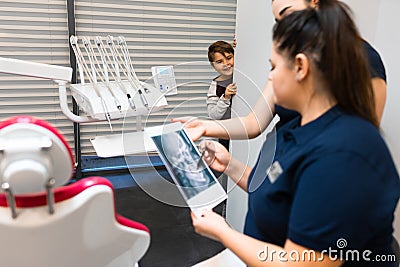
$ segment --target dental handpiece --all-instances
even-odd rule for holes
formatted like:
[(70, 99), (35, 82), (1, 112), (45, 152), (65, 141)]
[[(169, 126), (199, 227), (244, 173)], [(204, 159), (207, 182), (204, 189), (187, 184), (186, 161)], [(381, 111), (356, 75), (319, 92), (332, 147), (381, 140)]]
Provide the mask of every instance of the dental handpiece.
[[(89, 59), (95, 76), (96, 73), (97, 75), (110, 93), (112, 95), (115, 105), (120, 112), (121, 110), (121, 105), (118, 99), (118, 98), (113, 91), (110, 85), (108, 77), (107, 65), (105, 59), (101, 53), (100, 54), (101, 57), (103, 62), (103, 66), (104, 70), (103, 71), (100, 64), (98, 61), (95, 53), (90, 40), (88, 37), (84, 37), (83, 40), (84, 46)], [(95, 66), (97, 63), (97, 65), (102, 72), (103, 76), (98, 73)]]
[(116, 82), (120, 89), (127, 97), (129, 105), (131, 109), (136, 110), (136, 105), (135, 107), (134, 101), (130, 94), (127, 91), (121, 80), (119, 73), (119, 66), (117, 62), (113, 51), (111, 49), (111, 51), (113, 59), (112, 61), (110, 57), (104, 47), (102, 42), (101, 37), (97, 36), (95, 40), (96, 45), (104, 63), (108, 65), (106, 59), (106, 57), (109, 62), (114, 62), (114, 64), (110, 64), (114, 70), (115, 74), (112, 71), (110, 72), (113, 78)]
[(131, 109), (136, 110), (136, 105), (135, 107), (134, 101), (130, 94), (128, 92), (127, 96), (129, 105), (130, 105)]
[(144, 96), (142, 91), (140, 90), (142, 89), (138, 89), (138, 92), (142, 102), (144, 106), (148, 109), (149, 107), (148, 103), (145, 96)]

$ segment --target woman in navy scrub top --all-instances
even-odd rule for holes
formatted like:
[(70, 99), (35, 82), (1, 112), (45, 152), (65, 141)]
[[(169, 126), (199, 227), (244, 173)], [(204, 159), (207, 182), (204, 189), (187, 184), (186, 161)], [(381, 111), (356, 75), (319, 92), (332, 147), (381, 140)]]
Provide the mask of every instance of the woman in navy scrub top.
[(219, 241), (250, 266), (395, 266), (392, 247), (392, 240), (394, 213), (400, 193), (399, 177), (388, 149), (379, 132), (368, 61), (364, 52), (362, 40), (345, 4), (334, 0), (324, 2), (324, 8), (298, 11), (289, 14), (275, 25), (273, 33), (273, 45), (270, 58), (271, 68), (269, 79), (272, 81), (276, 104), (298, 112), (301, 116), (285, 124), (276, 134), (276, 148), (273, 164), (268, 167), (265, 159), (274, 147), (266, 140), (255, 166), (251, 168), (233, 158), (220, 144), (210, 141), (203, 142), (204, 158), (211, 168), (224, 172), (249, 194), (249, 201), (244, 234), (233, 230), (222, 217), (212, 211), (205, 211), (201, 217), (192, 216), (193, 224), (197, 233)]
[[(277, 129), (296, 117), (300, 115), (299, 113), (276, 104), (273, 101), (273, 96), (270, 92), (272, 91), (272, 85), (268, 80), (261, 94), (253, 108), (247, 115), (224, 120), (203, 120), (197, 119), (188, 121), (187, 118), (178, 118), (171, 120), (186, 123), (185, 127), (194, 141), (202, 136), (215, 137), (222, 139), (244, 139), (255, 138), (265, 130), (275, 114), (281, 117), (277, 125)], [(386, 71), (382, 59), (376, 49), (366, 41), (362, 40), (363, 48), (369, 63), (369, 68), (374, 95), (375, 105), (375, 109), (378, 121), (380, 121), (382, 117), (386, 100)], [(326, 1), (328, 3), (332, 0), (272, 0), (271, 5), (273, 15), (276, 21), (280, 20), (285, 16), (290, 13), (308, 8), (313, 8), (318, 9), (324, 6)]]

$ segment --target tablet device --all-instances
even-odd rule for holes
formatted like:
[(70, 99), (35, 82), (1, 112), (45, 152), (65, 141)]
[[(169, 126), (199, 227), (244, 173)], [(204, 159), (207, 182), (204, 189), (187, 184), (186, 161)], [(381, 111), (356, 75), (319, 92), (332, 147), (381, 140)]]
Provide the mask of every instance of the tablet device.
[(146, 134), (148, 134), (156, 146), (160, 157), (187, 204), (197, 217), (201, 215), (203, 209), (212, 209), (227, 198), (227, 194), (212, 172), (205, 162), (201, 159), (201, 155), (195, 145), (185, 131), (182, 123), (172, 123), (166, 125), (158, 126), (145, 129)]

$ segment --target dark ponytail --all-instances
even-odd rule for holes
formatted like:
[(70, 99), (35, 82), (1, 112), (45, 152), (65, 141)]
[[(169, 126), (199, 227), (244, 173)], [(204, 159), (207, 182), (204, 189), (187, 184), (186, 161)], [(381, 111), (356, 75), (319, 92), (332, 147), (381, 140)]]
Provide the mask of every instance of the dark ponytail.
[(292, 61), (298, 53), (305, 53), (315, 65), (320, 72), (328, 88), (337, 101), (340, 106), (348, 113), (357, 115), (368, 120), (377, 127), (379, 126), (375, 111), (375, 103), (368, 62), (360, 35), (356, 26), (351, 16), (351, 11), (347, 5), (337, 0), (320, 0), (318, 10), (309, 8), (305, 10), (294, 12), (286, 16), (274, 26), (273, 39), (276, 45), (278, 52), (286, 54)]

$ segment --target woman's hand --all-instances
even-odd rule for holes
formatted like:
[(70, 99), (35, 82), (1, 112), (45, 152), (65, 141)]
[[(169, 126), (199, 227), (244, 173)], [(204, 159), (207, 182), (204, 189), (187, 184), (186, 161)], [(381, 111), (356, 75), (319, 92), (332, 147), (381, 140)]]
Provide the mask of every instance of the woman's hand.
[(191, 213), (192, 221), (193, 227), (194, 225), (195, 232), (201, 235), (220, 242), (222, 235), (231, 229), (223, 217), (216, 213), (210, 210), (204, 210), (201, 217), (197, 217), (193, 212)]
[(225, 172), (228, 166), (231, 161), (231, 155), (223, 145), (217, 142), (208, 140), (205, 140), (200, 143), (200, 151), (204, 151), (203, 158), (207, 165), (211, 168), (219, 172)]
[(170, 120), (173, 122), (180, 122), (184, 124), (184, 127), (186, 131), (190, 138), (194, 141), (198, 140), (200, 137), (204, 135), (206, 131), (206, 127), (204, 121), (194, 117), (181, 117), (179, 118), (174, 118)]
[(231, 99), (232, 96), (236, 94), (237, 90), (236, 82), (233, 83), (228, 85), (225, 90), (224, 94), (224, 98), (227, 100)]

